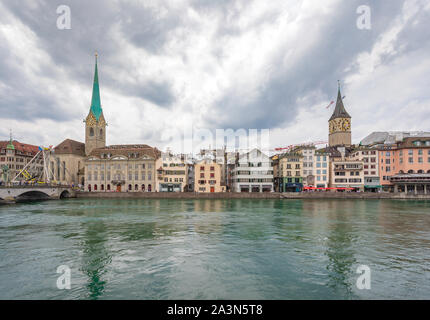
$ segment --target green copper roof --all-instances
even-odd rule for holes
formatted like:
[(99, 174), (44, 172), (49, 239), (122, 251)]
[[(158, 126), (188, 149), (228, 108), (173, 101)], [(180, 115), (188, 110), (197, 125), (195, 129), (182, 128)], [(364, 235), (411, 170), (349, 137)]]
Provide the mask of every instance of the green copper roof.
[(96, 53), (95, 70), (94, 79), (92, 95), (91, 105), (90, 112), (92, 112), (98, 121), (102, 112), (99, 87), (98, 76), (97, 59), (97, 55)]
[(13, 144), (12, 137), (12, 132), (10, 135), (10, 140), (6, 148), (7, 149), (12, 150), (16, 149), (15, 148)]

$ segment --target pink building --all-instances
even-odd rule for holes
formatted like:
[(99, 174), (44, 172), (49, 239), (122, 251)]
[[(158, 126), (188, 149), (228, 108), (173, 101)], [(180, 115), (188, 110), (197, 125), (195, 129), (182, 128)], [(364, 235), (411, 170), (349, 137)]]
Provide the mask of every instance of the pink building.
[(378, 167), (381, 184), (385, 190), (391, 190), (408, 192), (421, 192), (426, 193), (430, 192), (430, 137), (408, 137), (397, 143), (389, 146), (379, 148), (379, 162)]

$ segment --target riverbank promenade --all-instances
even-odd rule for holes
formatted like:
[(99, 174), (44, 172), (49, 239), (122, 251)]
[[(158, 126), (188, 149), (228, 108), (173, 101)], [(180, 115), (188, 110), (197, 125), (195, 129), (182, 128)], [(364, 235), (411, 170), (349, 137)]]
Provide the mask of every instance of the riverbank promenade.
[(279, 193), (275, 192), (267, 193), (236, 193), (232, 192), (218, 193), (201, 193), (185, 192), (181, 193), (151, 192), (76, 192), (76, 198), (135, 198), (158, 199), (393, 199), (430, 200), (430, 195), (409, 193), (383, 193), (347, 192), (303, 192)]

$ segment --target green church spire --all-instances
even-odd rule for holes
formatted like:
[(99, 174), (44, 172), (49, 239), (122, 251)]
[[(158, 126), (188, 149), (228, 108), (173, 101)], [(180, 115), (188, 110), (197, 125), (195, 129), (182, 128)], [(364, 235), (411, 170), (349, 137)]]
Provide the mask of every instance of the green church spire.
[(100, 116), (102, 113), (101, 101), (100, 96), (99, 86), (98, 77), (97, 58), (98, 54), (96, 52), (95, 57), (95, 68), (94, 79), (92, 95), (91, 106), (90, 110), (94, 115), (97, 121), (99, 120)]

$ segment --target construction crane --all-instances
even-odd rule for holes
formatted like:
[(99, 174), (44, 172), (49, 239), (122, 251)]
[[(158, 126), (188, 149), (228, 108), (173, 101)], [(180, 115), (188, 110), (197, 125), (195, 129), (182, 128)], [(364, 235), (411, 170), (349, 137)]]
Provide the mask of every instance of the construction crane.
[(309, 147), (326, 144), (329, 143), (326, 141), (312, 141), (314, 142), (309, 142), (298, 144), (293, 144), (285, 147), (281, 147), (273, 149), (273, 151), (278, 152), (286, 152), (295, 148), (302, 147)]

